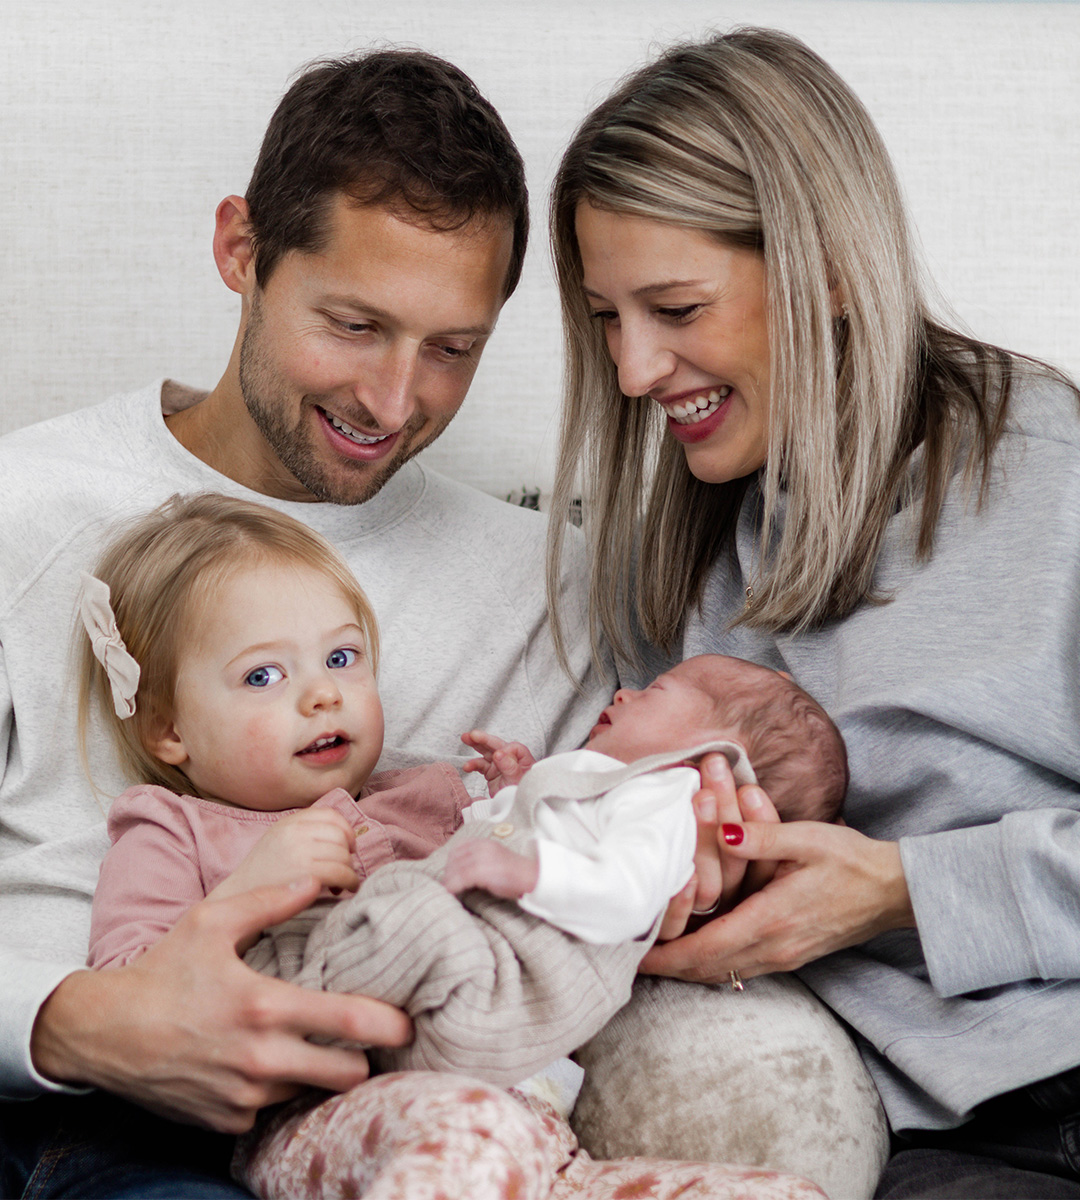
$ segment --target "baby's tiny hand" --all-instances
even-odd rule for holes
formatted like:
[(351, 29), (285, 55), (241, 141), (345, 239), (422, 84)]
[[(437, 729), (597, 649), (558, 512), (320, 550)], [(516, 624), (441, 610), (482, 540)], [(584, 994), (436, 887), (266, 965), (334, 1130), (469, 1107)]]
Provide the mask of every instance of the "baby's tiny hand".
[(306, 876), (313, 876), (330, 889), (354, 891), (359, 885), (359, 879), (352, 865), (351, 855), (355, 845), (355, 835), (347, 820), (334, 809), (313, 807), (283, 817), (271, 825), (240, 864), (210, 895), (216, 898), (239, 893), (261, 886), (287, 883)]
[(504, 845), (482, 838), (460, 840), (451, 848), (441, 881), (451, 893), (458, 895), (472, 888), (480, 888), (502, 898), (516, 900), (535, 888), (539, 875), (539, 865), (535, 859), (516, 853)]
[(493, 796), (504, 787), (517, 785), (536, 761), (531, 752), (522, 743), (508, 742), (480, 730), (474, 730), (462, 736), (462, 742), (479, 752), (482, 757), (470, 760), (464, 766), (465, 772), (481, 772), (487, 781), (489, 794)]

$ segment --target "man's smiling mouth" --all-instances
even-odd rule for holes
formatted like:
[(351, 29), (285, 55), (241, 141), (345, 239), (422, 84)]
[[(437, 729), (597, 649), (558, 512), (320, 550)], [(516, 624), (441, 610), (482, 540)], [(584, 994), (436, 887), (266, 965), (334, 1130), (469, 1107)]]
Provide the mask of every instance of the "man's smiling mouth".
[(336, 416), (323, 410), (328, 421), (339, 433), (360, 445), (375, 445), (385, 440), (393, 434), (371, 436), (359, 432)]

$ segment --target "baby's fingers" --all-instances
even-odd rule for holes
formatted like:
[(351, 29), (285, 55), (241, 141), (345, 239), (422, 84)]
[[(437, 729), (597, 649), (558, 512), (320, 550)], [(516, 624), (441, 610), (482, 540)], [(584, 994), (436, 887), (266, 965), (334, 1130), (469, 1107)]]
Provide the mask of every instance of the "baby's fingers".
[(462, 735), (460, 740), (474, 750), (486, 756), (495, 752), (506, 744), (504, 740), (482, 730), (474, 729)]

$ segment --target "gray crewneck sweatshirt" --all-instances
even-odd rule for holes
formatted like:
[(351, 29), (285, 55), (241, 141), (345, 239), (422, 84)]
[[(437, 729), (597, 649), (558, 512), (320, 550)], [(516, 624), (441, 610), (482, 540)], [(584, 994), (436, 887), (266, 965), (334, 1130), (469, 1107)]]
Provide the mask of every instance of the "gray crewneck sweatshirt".
[[(175, 441), (162, 418), (162, 383), (11, 434), (0, 440), (0, 1095), (29, 1096), (49, 1086), (31, 1067), (28, 1041), (37, 1010), (62, 978), (85, 963), (91, 898), (106, 845), (103, 799), (95, 797), (79, 765), (75, 737), (75, 682), (70, 660), (79, 570), (90, 569), (114, 522), (142, 513), (177, 492), (216, 491), (270, 504), (320, 531), (339, 547), (370, 597), (381, 627), (380, 689), (386, 717), (387, 743), (380, 769), (460, 756), (460, 733), (479, 725), (530, 745), (539, 756), (580, 745), (610, 693), (589, 668), (581, 540), (573, 538), (564, 588), (572, 662), (584, 685), (580, 694), (557, 664), (549, 636), (544, 588), (545, 519), (439, 476), (415, 461), (402, 468), (372, 500), (360, 506), (290, 503), (255, 494), (212, 470)], [(108, 796), (132, 783), (119, 775), (102, 730), (91, 735), (93, 775)]]
[[(827, 708), (846, 739), (852, 776), (844, 817), (870, 837), (899, 840), (919, 930), (894, 932), (808, 965), (798, 974), (857, 1032), (894, 1129), (956, 1126), (980, 1100), (1080, 1064), (1080, 419), (1075, 398), (1060, 384), (1037, 378), (1021, 384), (995, 462), (991, 495), (979, 511), (958, 475), (947, 497), (930, 562), (913, 561), (919, 508), (899, 510), (888, 527), (876, 575), (877, 587), (893, 599), (807, 634), (777, 637), (727, 625), (743, 605), (753, 569), (761, 493), (752, 486), (741, 512), (735, 556), (712, 569), (702, 607), (687, 620), (682, 655), (719, 651), (785, 669)], [(652, 655), (643, 678), (662, 664)]]

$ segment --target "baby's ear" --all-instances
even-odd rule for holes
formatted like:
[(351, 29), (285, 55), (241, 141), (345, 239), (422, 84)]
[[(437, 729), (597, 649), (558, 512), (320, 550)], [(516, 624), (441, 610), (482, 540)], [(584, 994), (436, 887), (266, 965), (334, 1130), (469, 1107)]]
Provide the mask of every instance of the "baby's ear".
[(169, 765), (180, 766), (189, 760), (183, 740), (172, 721), (162, 718), (155, 718), (147, 735), (145, 747), (152, 756)]

